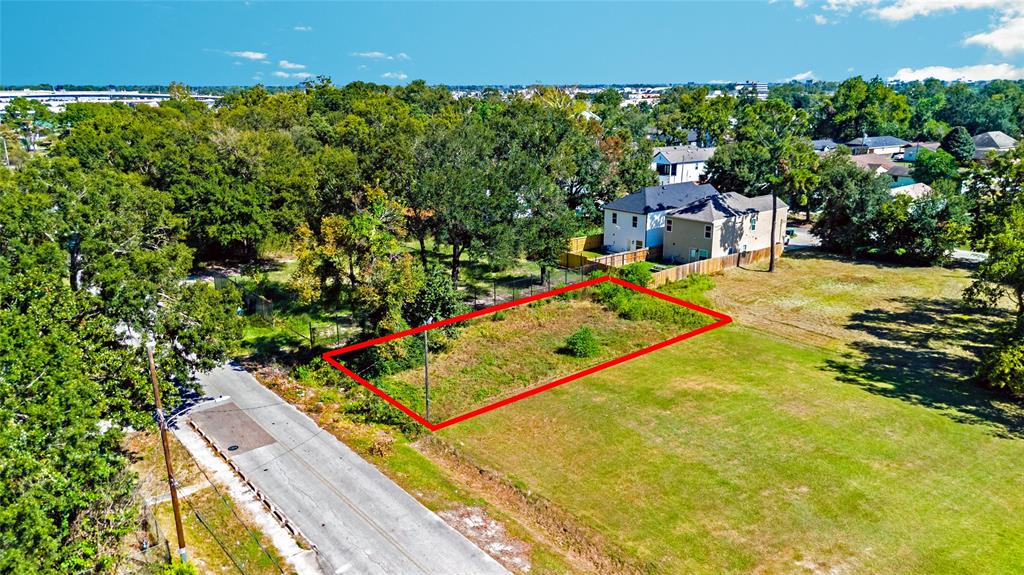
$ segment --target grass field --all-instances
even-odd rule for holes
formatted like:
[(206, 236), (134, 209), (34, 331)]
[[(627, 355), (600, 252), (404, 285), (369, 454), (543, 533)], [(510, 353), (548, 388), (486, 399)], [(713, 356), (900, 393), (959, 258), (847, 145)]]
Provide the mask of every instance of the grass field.
[(620, 559), (620, 571), (659, 573), (1024, 573), (1024, 420), (1018, 403), (974, 386), (968, 377), (998, 316), (961, 308), (958, 295), (968, 280), (962, 270), (886, 267), (812, 255), (783, 258), (778, 274), (738, 268), (715, 278), (717, 286), (709, 295), (717, 308), (733, 315), (736, 323), (441, 431), (438, 435), (468, 459), (503, 476), (533, 497), (571, 515), (604, 542), (606, 554)]

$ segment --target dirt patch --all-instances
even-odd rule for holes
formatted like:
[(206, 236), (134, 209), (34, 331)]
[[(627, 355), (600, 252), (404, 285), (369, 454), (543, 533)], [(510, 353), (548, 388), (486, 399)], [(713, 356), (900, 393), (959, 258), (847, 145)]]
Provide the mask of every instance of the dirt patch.
[(529, 556), (530, 548), (525, 542), (512, 538), (508, 535), (503, 525), (488, 516), (482, 508), (463, 506), (450, 510), (442, 511), (437, 514), (450, 525), (476, 544), (505, 567), (517, 573), (528, 573), (532, 569)]
[(653, 572), (654, 566), (639, 563), (595, 531), (583, 525), (574, 517), (540, 496), (524, 491), (495, 471), (480, 467), (458, 452), (454, 447), (431, 435), (416, 442), (414, 446), (423, 454), (448, 470), (461, 483), (480, 493), (485, 494), (488, 500), (496, 504), (504, 511), (512, 515), (520, 525), (527, 529), (536, 540), (562, 551), (566, 560), (572, 565), (574, 573), (589, 573), (607, 575), (636, 575)]

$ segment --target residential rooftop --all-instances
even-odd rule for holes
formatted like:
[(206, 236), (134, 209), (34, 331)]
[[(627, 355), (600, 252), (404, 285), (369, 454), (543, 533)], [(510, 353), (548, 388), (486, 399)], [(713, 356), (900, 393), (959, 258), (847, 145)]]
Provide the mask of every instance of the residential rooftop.
[(691, 182), (678, 183), (646, 187), (639, 191), (615, 200), (604, 205), (604, 209), (641, 214), (645, 214), (679, 208), (700, 199), (719, 193), (711, 184), (699, 184)]
[[(666, 216), (695, 221), (711, 222), (741, 215), (768, 211), (772, 209), (772, 195), (749, 197), (731, 192), (723, 194), (717, 194), (699, 199), (687, 205), (669, 212)], [(787, 209), (788, 205), (781, 200), (776, 198), (776, 209)]]

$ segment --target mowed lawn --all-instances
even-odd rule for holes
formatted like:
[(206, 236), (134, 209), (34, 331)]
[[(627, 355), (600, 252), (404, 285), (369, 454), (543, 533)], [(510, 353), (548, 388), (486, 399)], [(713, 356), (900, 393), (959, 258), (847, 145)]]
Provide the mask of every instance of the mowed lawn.
[(968, 382), (974, 352), (981, 351), (993, 320), (957, 306), (966, 273), (956, 270), (887, 268), (810, 255), (785, 259), (779, 274), (737, 269), (717, 277), (711, 300), (736, 317), (736, 323), (443, 430), (438, 435), (472, 459), (570, 513), (609, 543), (608, 554), (622, 558), (634, 571), (657, 573), (1024, 573), (1024, 420), (1017, 404)]

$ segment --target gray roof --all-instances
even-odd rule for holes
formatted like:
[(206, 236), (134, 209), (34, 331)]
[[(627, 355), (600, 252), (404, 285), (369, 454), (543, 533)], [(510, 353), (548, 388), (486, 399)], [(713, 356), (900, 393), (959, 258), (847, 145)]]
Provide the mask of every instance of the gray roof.
[(1000, 131), (990, 131), (978, 135), (973, 138), (976, 148), (981, 149), (1007, 149), (1012, 148), (1016, 145), (1017, 140)]
[(907, 141), (891, 136), (877, 136), (875, 137), (865, 137), (857, 138), (848, 142), (847, 145), (851, 147), (866, 147), (871, 148), (886, 147), (903, 146), (909, 143)]
[(645, 187), (640, 191), (617, 199), (604, 205), (603, 208), (619, 211), (644, 214), (678, 208), (705, 197), (719, 193), (711, 184), (698, 184), (689, 182), (657, 186)]
[[(707, 197), (697, 200), (683, 207), (669, 212), (668, 216), (689, 220), (709, 222), (752, 213), (766, 212), (772, 210), (772, 198), (771, 194), (754, 197), (748, 197), (735, 193), (726, 193)], [(776, 205), (778, 209), (786, 209), (789, 207), (781, 200), (776, 198)]]
[(705, 162), (713, 156), (715, 149), (714, 147), (701, 148), (693, 145), (679, 145), (675, 146), (656, 147), (653, 151), (654, 158), (660, 153), (668, 162), (675, 164), (689, 162)]
[(819, 139), (815, 140), (811, 140), (811, 145), (815, 151), (824, 151), (829, 149), (833, 149), (837, 148), (838, 144), (831, 139)]

